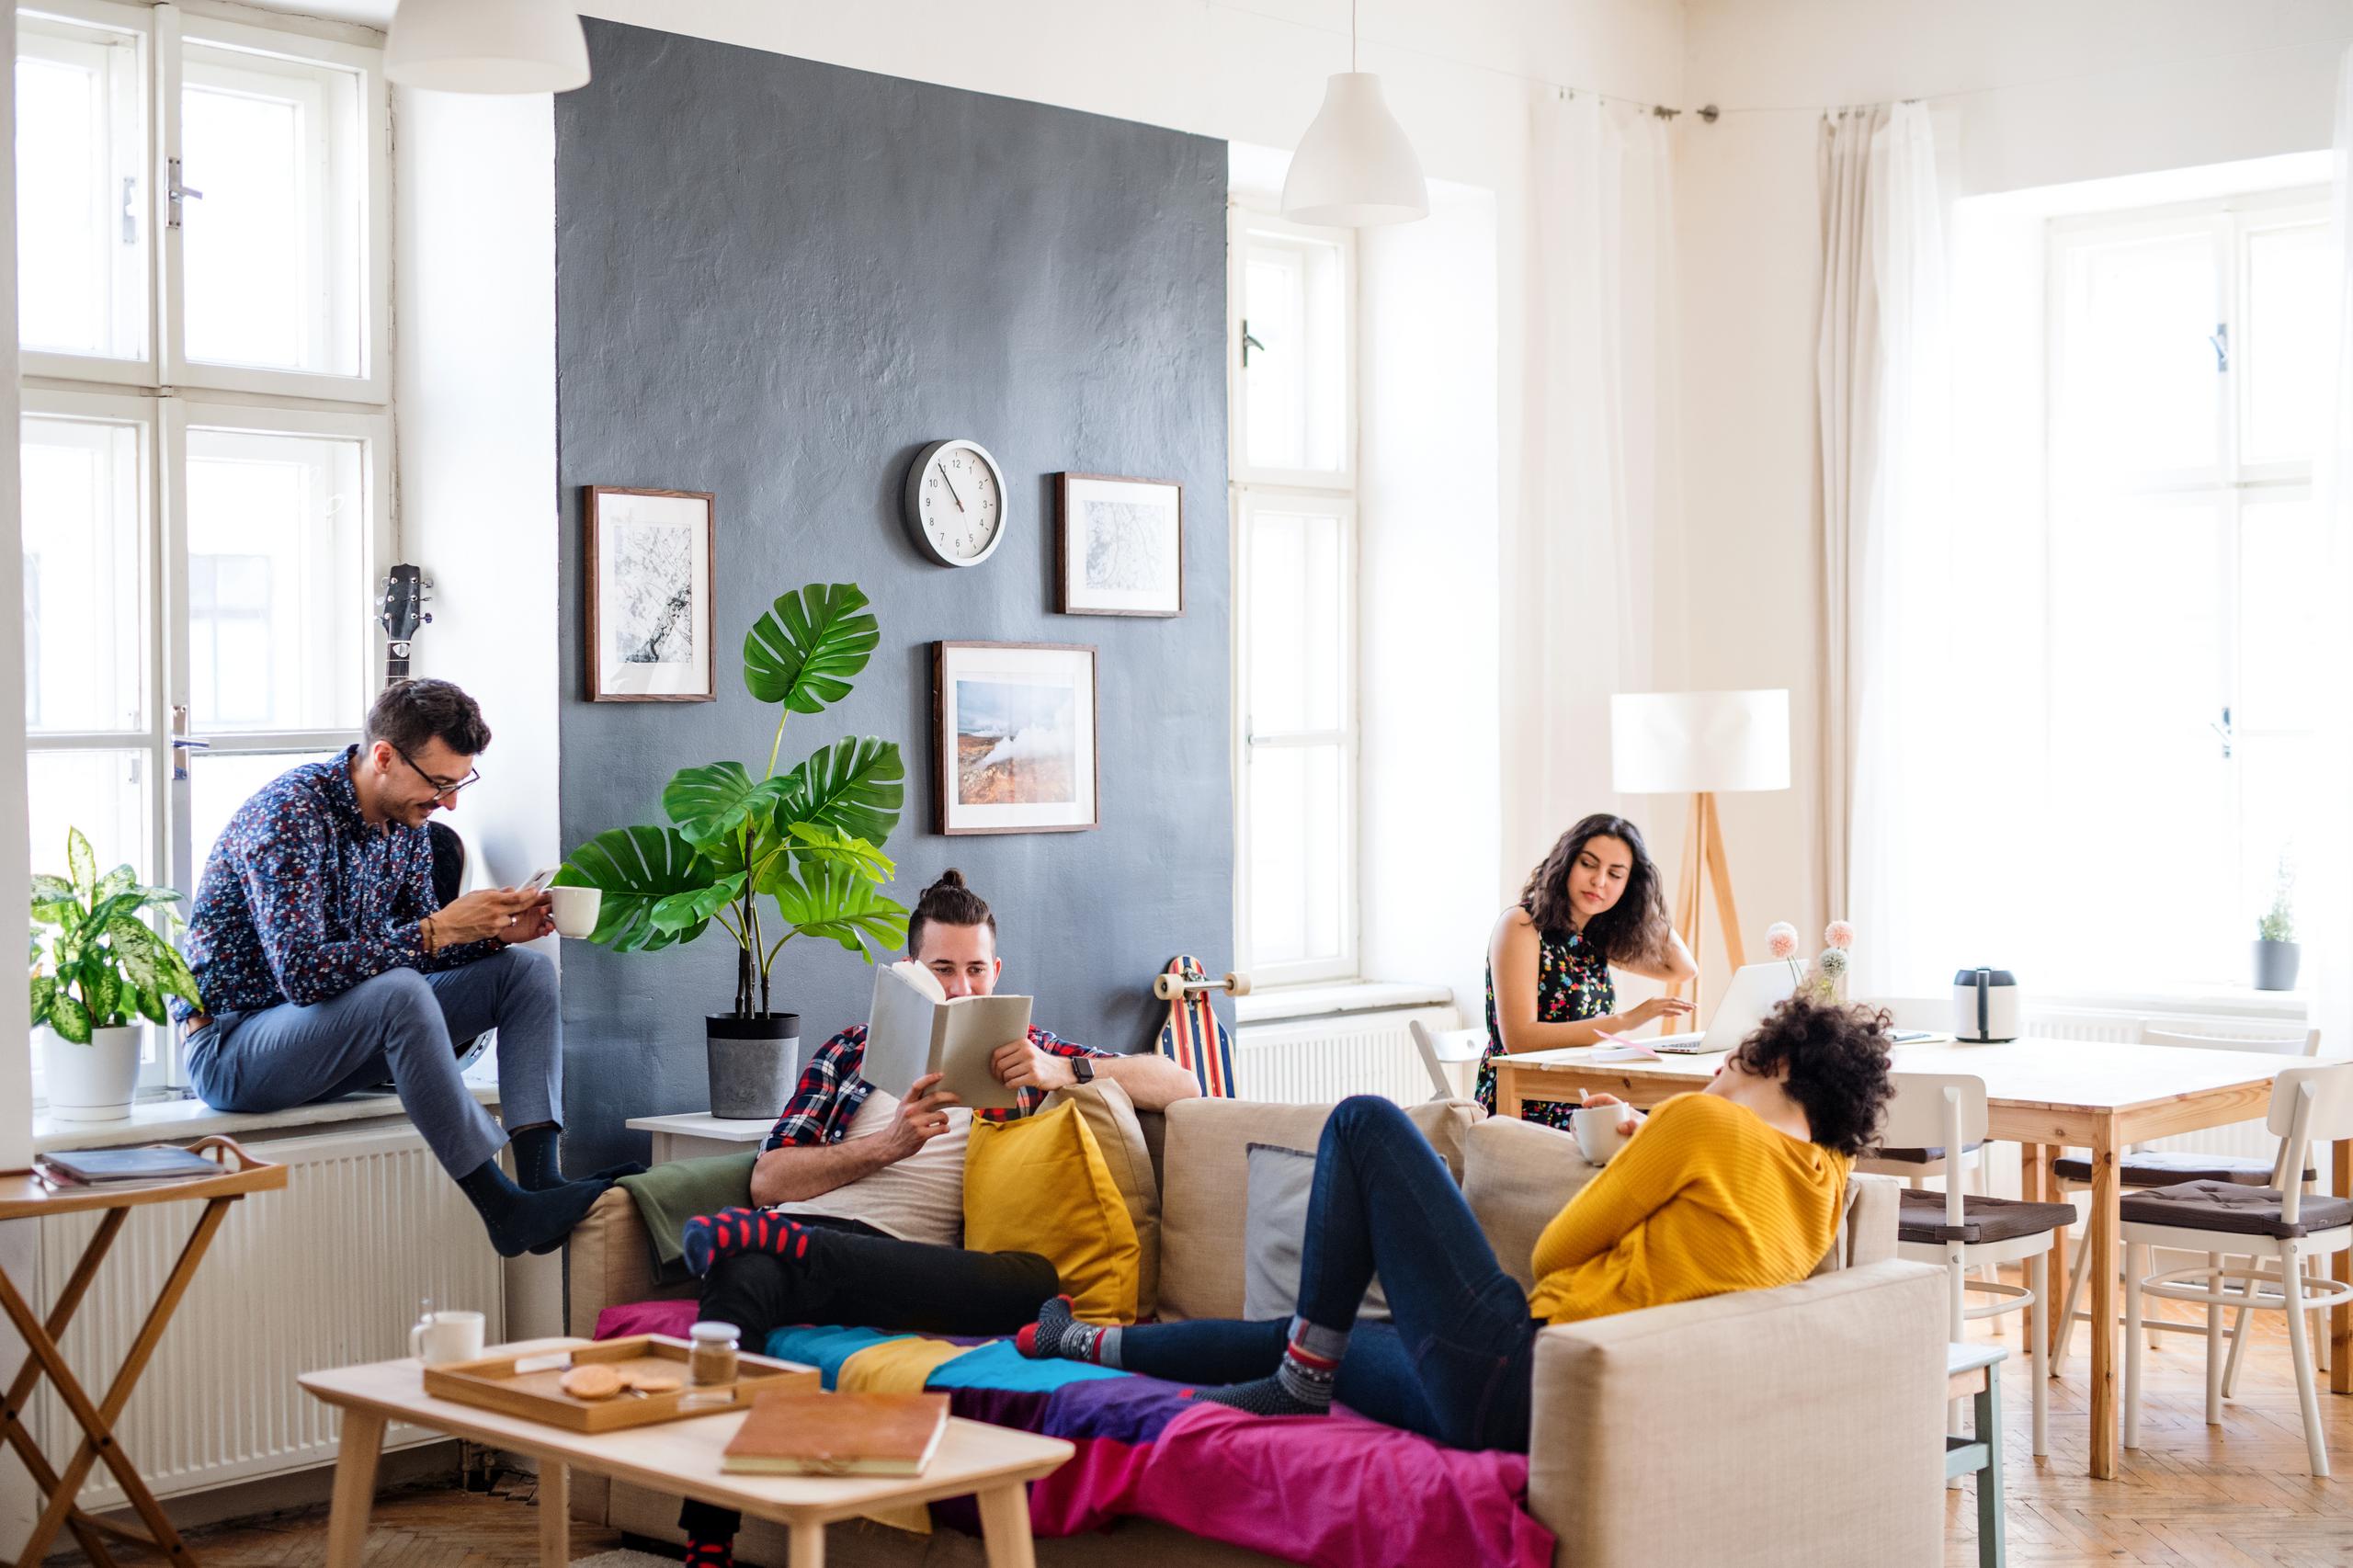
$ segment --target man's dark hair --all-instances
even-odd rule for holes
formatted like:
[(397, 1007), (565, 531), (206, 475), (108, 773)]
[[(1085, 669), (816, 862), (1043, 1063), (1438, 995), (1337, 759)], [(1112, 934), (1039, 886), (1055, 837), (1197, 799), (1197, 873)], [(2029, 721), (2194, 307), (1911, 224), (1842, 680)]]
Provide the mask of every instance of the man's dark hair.
[(986, 925), (994, 937), (997, 926), (988, 903), (967, 887), (960, 870), (950, 868), (923, 892), (910, 915), (906, 949), (911, 957), (920, 953), (924, 927), (932, 923), (965, 926)]
[(1793, 997), (1777, 1006), (1734, 1051), (1733, 1060), (1746, 1071), (1768, 1077), (1786, 1067), (1782, 1088), (1805, 1110), (1813, 1142), (1836, 1153), (1859, 1155), (1876, 1146), (1884, 1110), (1893, 1092), (1890, 1067), (1892, 1017), (1887, 1013), (1859, 1006)]
[(437, 736), (459, 756), (474, 756), (488, 749), (492, 734), (475, 701), (453, 683), (437, 679), (405, 679), (392, 684), (378, 697), (366, 718), (366, 744), (383, 741), (411, 756)]

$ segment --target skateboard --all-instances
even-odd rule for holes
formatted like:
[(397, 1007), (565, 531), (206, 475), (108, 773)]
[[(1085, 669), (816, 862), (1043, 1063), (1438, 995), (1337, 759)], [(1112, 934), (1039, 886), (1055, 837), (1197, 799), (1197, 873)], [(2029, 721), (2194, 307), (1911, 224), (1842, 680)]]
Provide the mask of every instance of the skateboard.
[(1230, 1035), (1212, 1006), (1211, 995), (1221, 989), (1236, 995), (1248, 994), (1251, 982), (1246, 974), (1228, 973), (1220, 981), (1211, 981), (1195, 957), (1181, 954), (1170, 960), (1165, 971), (1154, 979), (1154, 994), (1169, 1004), (1169, 1015), (1161, 1033), (1160, 1052), (1194, 1074), (1205, 1096), (1235, 1098)]

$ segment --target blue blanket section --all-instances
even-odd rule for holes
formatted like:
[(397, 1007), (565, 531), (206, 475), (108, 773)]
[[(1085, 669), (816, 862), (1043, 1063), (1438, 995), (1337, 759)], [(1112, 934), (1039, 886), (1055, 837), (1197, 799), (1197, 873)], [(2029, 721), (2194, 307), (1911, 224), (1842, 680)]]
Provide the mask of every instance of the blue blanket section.
[(769, 1336), (764, 1350), (768, 1357), (819, 1368), (824, 1388), (835, 1389), (843, 1363), (856, 1353), (893, 1339), (915, 1337), (905, 1334), (887, 1334), (870, 1329), (832, 1325), (796, 1325), (776, 1329)]
[(938, 1367), (925, 1385), (931, 1390), (988, 1389), (1021, 1392), (1050, 1392), (1074, 1383), (1131, 1376), (1116, 1369), (1062, 1360), (1034, 1360), (1022, 1357), (1011, 1341), (942, 1335), (921, 1336), (837, 1325), (793, 1325), (773, 1331), (765, 1346), (765, 1355), (819, 1368), (824, 1387), (835, 1388), (843, 1364), (858, 1353), (892, 1340), (921, 1337), (973, 1346), (968, 1353)]

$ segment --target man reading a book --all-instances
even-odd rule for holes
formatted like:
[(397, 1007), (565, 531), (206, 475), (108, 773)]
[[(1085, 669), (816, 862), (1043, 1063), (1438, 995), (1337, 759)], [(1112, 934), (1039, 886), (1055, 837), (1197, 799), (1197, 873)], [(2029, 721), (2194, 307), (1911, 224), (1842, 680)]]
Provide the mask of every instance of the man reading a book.
[[(972, 1119), (1033, 1114), (1051, 1090), (1102, 1078), (1118, 1082), (1139, 1109), (1156, 1109), (1199, 1092), (1193, 1074), (1159, 1054), (1120, 1055), (1070, 1042), (1035, 1026), (991, 1054), (991, 1071), (1018, 1099), (1011, 1109), (972, 1111), (938, 1088), (939, 1074), (917, 1076), (902, 1100), (861, 1078), (869, 1027), (846, 1028), (813, 1053), (754, 1169), (749, 1190), (754, 1208), (689, 1221), (684, 1236), (688, 1265), (703, 1277), (701, 1317), (735, 1324), (753, 1350), (778, 1326), (813, 1323), (944, 1334), (1010, 1334), (1034, 1320), (1038, 1304), (1060, 1289), (1052, 1264), (1033, 1253), (972, 1253), (961, 1248), (963, 1165)], [(994, 914), (951, 869), (922, 894), (909, 919), (908, 951), (950, 998), (994, 994), (1001, 973)], [(732, 1512), (688, 1501), (680, 1522), (690, 1537), (688, 1568), (727, 1563), (737, 1520)]]

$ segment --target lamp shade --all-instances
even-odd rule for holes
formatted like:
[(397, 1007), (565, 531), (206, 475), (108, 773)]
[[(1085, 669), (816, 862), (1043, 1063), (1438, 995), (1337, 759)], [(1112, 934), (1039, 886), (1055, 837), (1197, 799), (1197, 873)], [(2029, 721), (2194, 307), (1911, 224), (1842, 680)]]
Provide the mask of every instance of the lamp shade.
[(1426, 218), (1429, 210), (1427, 187), (1419, 161), (1404, 130), (1388, 109), (1377, 74), (1351, 72), (1333, 74), (1328, 80), (1325, 99), (1293, 155), (1284, 185), (1280, 208), (1285, 218), (1302, 223), (1356, 227), (1406, 222)]
[(562, 92), (584, 85), (591, 77), (584, 32), (576, 12), (562, 0), (400, 0), (385, 47), (385, 74), (392, 83), (414, 88), (482, 94), (530, 94)]
[(1611, 697), (1613, 788), (1622, 794), (1666, 794), (1779, 790), (1790, 787), (1789, 697), (1786, 689), (1621, 694)]

